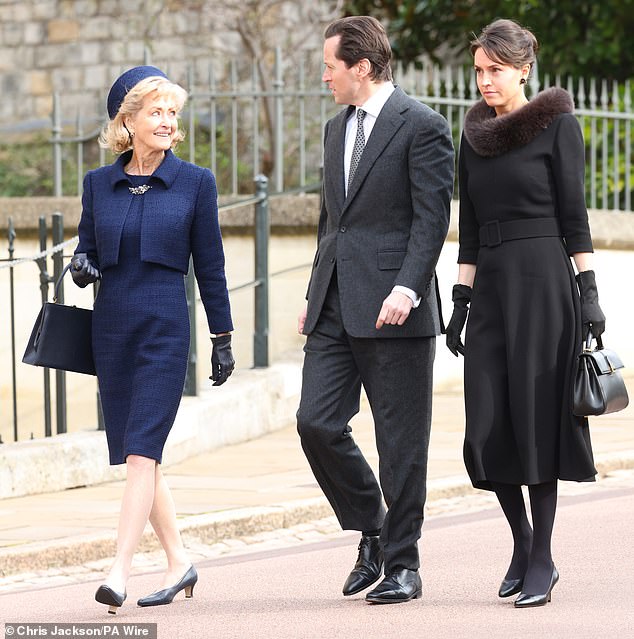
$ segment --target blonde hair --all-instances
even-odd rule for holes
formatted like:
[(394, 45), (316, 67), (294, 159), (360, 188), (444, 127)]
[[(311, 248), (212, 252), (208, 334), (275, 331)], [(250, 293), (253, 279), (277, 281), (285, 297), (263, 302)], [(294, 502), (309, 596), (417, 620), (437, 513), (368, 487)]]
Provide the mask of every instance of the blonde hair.
[[(100, 135), (98, 140), (101, 147), (109, 150), (118, 155), (132, 148), (132, 139), (125, 125), (125, 118), (135, 116), (141, 109), (145, 98), (152, 93), (156, 92), (161, 97), (166, 97), (174, 100), (177, 113), (181, 112), (187, 99), (188, 95), (185, 89), (163, 77), (157, 76), (151, 76), (140, 81), (127, 93), (115, 117), (107, 123)], [(172, 149), (185, 138), (185, 132), (179, 127), (173, 136), (172, 143)]]

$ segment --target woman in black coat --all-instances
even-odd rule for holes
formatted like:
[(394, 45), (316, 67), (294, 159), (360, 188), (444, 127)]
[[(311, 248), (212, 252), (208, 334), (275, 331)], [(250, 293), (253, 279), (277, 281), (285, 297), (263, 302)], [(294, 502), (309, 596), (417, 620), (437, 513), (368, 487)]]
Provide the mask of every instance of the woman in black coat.
[[(592, 246), (584, 197), (584, 144), (569, 94), (560, 88), (547, 89), (528, 102), (523, 89), (534, 62), (537, 45), (534, 35), (510, 20), (497, 20), (484, 29), (471, 45), (478, 87), (484, 98), (467, 112), (460, 152), (460, 234), (458, 283), (453, 288), (454, 311), (447, 329), (447, 345), (455, 355), (463, 352), (466, 418), (464, 460), (474, 487), (495, 491), (512, 531), (514, 547), (511, 563), (499, 589), (500, 598), (519, 593), (515, 607), (545, 605), (559, 576), (551, 556), (551, 540), (556, 508), (558, 480), (593, 481), (595, 473), (587, 420), (571, 414), (573, 369), (585, 334), (601, 335), (606, 321), (600, 308), (592, 265)], [(521, 486), (528, 485), (533, 526), (528, 522)], [(460, 336), (468, 314), (464, 347)], [(578, 273), (576, 281), (570, 258), (574, 260)]]
[(84, 182), (78, 247), (72, 261), (73, 280), (81, 287), (101, 279), (93, 314), (93, 348), (111, 464), (126, 464), (127, 476), (120, 516), (115, 561), (104, 584), (97, 590), (95, 598), (113, 613), (122, 605), (133, 556), (148, 518), (165, 550), (168, 564), (161, 589), (137, 602), (141, 607), (168, 604), (180, 590), (190, 597), (198, 576), (183, 547), (170, 491), (160, 468), (164, 444), (175, 419), (184, 386), (190, 337), (184, 278), (191, 256), (212, 339), (212, 377), (215, 386), (225, 382), (234, 368), (231, 346), (232, 323), (224, 269), (224, 255), (218, 220), (216, 185), (212, 172), (176, 158), (171, 149), (183, 138), (177, 119), (187, 97), (185, 90), (169, 81), (163, 72), (151, 65), (130, 69), (115, 81), (107, 98), (110, 121), (101, 136), (101, 144), (119, 156), (115, 163), (87, 173)]

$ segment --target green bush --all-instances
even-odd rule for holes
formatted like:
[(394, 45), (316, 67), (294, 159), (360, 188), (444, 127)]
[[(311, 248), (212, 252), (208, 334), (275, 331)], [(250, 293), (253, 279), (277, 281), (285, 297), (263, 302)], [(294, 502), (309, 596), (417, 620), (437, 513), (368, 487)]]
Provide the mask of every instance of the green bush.
[(52, 165), (53, 159), (51, 146), (43, 134), (24, 141), (17, 141), (12, 144), (4, 143), (0, 145), (0, 196), (5, 197), (50, 195), (53, 190)]

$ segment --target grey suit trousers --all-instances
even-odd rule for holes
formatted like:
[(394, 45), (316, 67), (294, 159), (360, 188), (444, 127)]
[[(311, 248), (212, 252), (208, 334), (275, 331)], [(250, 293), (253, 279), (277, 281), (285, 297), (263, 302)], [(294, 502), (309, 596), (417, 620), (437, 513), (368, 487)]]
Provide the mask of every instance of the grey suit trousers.
[[(386, 573), (402, 568), (418, 569), (420, 565), (417, 544), (420, 537), (425, 499), (428, 450), (431, 422), (432, 376), (436, 337), (404, 338), (355, 338), (348, 335), (343, 327), (335, 271), (316, 328), (307, 338), (304, 350), (303, 384), (297, 419), (301, 443), (314, 474), (331, 505), (343, 529), (366, 531), (381, 529), (380, 541), (384, 551)], [(373, 415), (379, 462), (380, 488), (374, 474), (352, 436), (349, 421), (359, 410), (361, 384), (365, 389)]]

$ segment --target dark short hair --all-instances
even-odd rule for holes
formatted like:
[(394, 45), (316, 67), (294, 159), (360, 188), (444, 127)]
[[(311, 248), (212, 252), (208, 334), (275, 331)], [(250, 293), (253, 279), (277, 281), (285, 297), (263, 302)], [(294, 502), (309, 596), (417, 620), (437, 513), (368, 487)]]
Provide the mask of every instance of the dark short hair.
[(532, 68), (536, 60), (538, 45), (537, 39), (531, 31), (523, 27), (513, 20), (503, 19), (498, 19), (482, 29), (481, 33), (470, 42), (470, 52), (474, 56), (477, 49), (482, 48), (485, 54), (491, 59), (502, 64), (506, 64), (518, 69), (528, 63)]
[(336, 54), (337, 59), (342, 60), (348, 69), (362, 59), (368, 59), (371, 65), (370, 79), (377, 81), (392, 81), (390, 62), (392, 51), (386, 32), (380, 22), (371, 16), (351, 16), (336, 20), (327, 27), (324, 35), (325, 39), (340, 35), (340, 40)]

